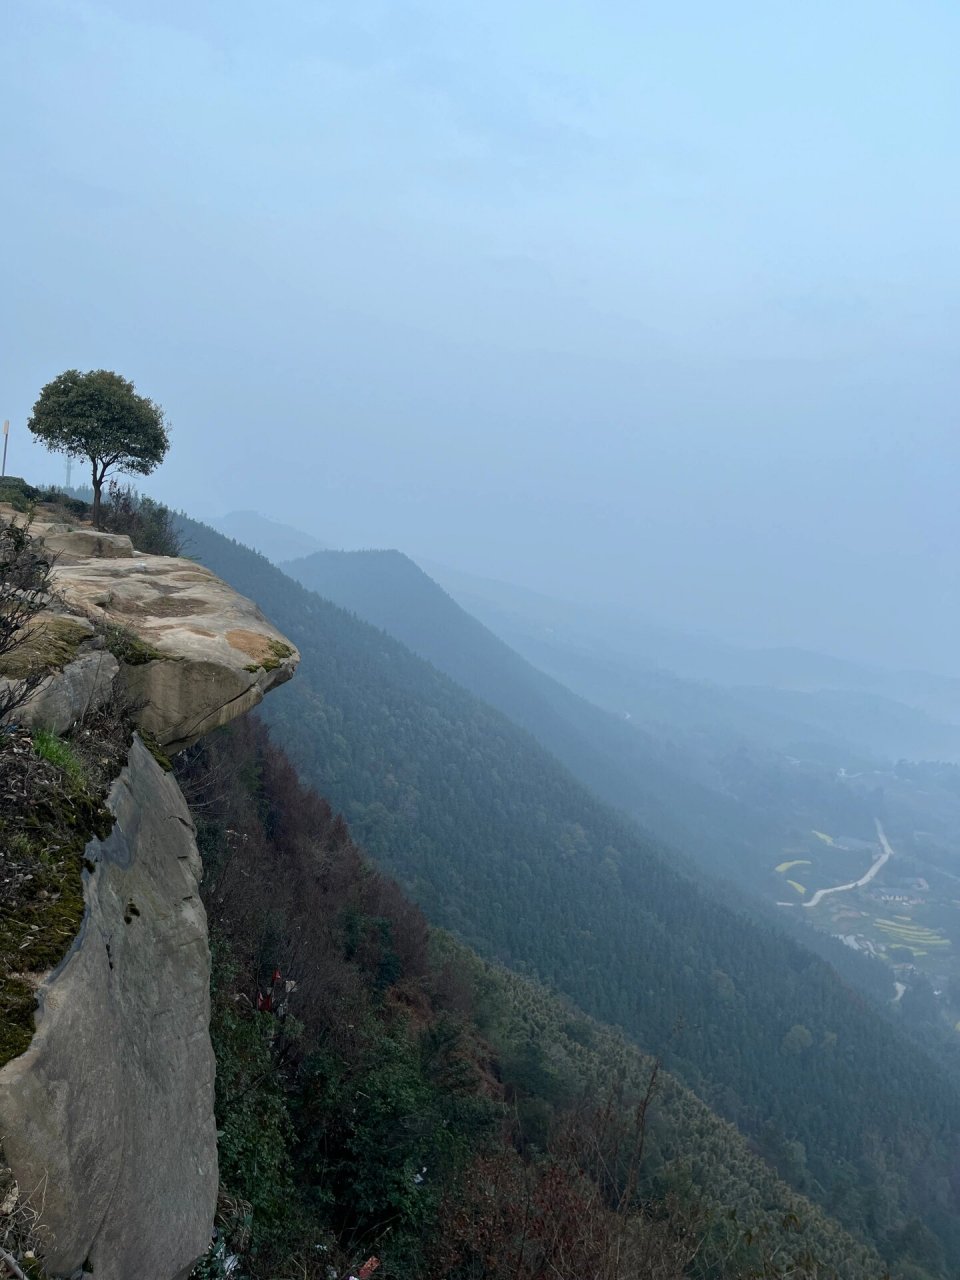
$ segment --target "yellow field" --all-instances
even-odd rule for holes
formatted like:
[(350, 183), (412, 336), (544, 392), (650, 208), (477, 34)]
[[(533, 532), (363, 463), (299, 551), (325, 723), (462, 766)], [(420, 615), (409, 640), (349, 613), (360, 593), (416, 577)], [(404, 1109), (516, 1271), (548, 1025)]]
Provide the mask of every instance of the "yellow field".
[(830, 835), (813, 829), (813, 834), (819, 839), (831, 847), (836, 847), (836, 842)]
[(787, 880), (787, 883), (797, 891), (801, 895), (805, 895), (806, 891), (804, 886), (793, 880)]
[(796, 866), (803, 865), (811, 865), (810, 860), (797, 859), (783, 862), (777, 865), (775, 869), (777, 872), (782, 874)]

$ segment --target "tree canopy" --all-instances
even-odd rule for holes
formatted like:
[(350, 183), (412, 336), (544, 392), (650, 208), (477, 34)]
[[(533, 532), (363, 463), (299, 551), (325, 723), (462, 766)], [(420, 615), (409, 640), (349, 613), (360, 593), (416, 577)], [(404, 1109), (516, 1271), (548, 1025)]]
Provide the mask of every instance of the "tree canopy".
[(169, 446), (169, 436), (162, 408), (147, 397), (137, 394), (134, 384), (115, 372), (104, 370), (89, 371), (67, 370), (43, 387), (28, 422), (29, 431), (49, 448), (90, 461), (94, 498), (93, 515), (95, 524), (100, 528), (101, 494), (105, 476), (113, 470), (127, 473), (150, 474), (163, 459)]

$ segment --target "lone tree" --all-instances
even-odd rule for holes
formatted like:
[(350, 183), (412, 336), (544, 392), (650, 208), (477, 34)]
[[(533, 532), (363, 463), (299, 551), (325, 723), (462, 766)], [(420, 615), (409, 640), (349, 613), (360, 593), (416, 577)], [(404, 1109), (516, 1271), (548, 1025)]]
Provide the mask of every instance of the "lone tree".
[(84, 373), (69, 369), (43, 387), (27, 424), (31, 432), (49, 448), (90, 462), (94, 495), (93, 518), (96, 528), (101, 528), (101, 494), (105, 476), (112, 470), (125, 473), (150, 474), (163, 459), (170, 444), (162, 408), (146, 397), (137, 394), (133, 383), (114, 372), (99, 370)]

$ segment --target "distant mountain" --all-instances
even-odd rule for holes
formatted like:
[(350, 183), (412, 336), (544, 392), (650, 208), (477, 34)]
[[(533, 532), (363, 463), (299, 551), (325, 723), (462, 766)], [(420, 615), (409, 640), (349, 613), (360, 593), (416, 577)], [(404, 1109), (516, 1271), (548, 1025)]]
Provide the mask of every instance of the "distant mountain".
[(522, 588), (431, 565), (430, 571), (467, 610), (538, 667), (597, 704), (633, 717), (643, 724), (669, 723), (675, 729), (741, 734), (777, 750), (802, 754), (811, 742), (842, 752), (861, 751), (891, 760), (904, 757), (960, 761), (960, 680), (919, 672), (893, 672), (799, 649), (742, 650), (705, 635), (686, 633), (656, 625), (624, 607), (603, 609), (553, 599)]
[[(837, 978), (835, 971), (790, 939), (717, 901), (713, 889), (678, 871), (671, 856), (589, 792), (527, 733), (389, 637), (285, 576), (259, 556), (191, 522), (187, 527), (199, 558), (264, 607), (303, 653), (298, 676), (266, 705), (266, 717), (303, 776), (324, 788), (370, 854), (397, 876), (435, 922), (453, 929), (484, 953), (542, 979), (653, 1050), (709, 1103), (743, 1128), (786, 1178), (833, 1209), (846, 1224), (895, 1254), (926, 1224), (929, 1253), (945, 1247), (952, 1269), (960, 1262), (960, 1228), (951, 1177), (960, 1143), (960, 1098), (955, 1081)], [(911, 1275), (940, 1275), (939, 1264)]]
[(275, 563), (307, 555), (324, 549), (324, 545), (311, 535), (297, 528), (271, 519), (253, 511), (235, 511), (210, 521), (211, 525), (224, 535), (256, 550)]

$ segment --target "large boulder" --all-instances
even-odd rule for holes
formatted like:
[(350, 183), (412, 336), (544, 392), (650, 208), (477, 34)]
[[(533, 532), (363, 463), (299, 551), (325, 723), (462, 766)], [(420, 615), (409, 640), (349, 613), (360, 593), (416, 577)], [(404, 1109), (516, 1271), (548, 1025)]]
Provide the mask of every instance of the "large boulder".
[(16, 708), (15, 719), (29, 726), (48, 728), (59, 734), (65, 733), (87, 714), (98, 711), (112, 695), (114, 682), (119, 672), (119, 663), (89, 620), (58, 610), (52, 600), (27, 626), (25, 642), (0, 661), (0, 697), (12, 686), (14, 690), (25, 676), (38, 669), (47, 673), (27, 701)]
[(94, 1280), (168, 1280), (186, 1272), (210, 1241), (218, 1177), (213, 1101), (215, 1065), (209, 1037), (209, 962), (205, 914), (197, 891), (201, 868), (189, 812), (175, 781), (136, 739), (126, 766), (112, 788), (108, 802), (117, 820), (109, 838), (88, 844), (84, 926), (68, 955), (40, 987), (36, 1033), (27, 1051), (0, 1070), (0, 1126), (6, 1158), (40, 1215), (49, 1272), (68, 1275), (87, 1262)]
[(259, 609), (207, 569), (188, 559), (140, 555), (128, 560), (83, 559), (74, 564), (57, 564), (52, 575), (52, 587), (67, 606), (105, 628), (124, 669), (124, 680), (142, 725), (174, 752), (257, 704), (268, 690), (291, 677), (300, 658), (295, 648), (270, 624)]

